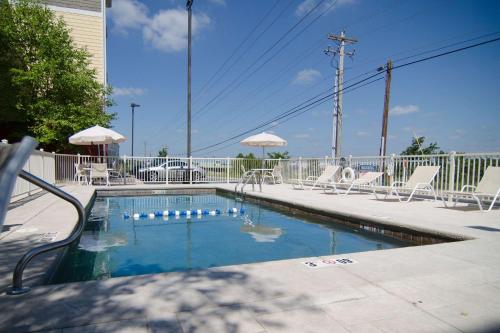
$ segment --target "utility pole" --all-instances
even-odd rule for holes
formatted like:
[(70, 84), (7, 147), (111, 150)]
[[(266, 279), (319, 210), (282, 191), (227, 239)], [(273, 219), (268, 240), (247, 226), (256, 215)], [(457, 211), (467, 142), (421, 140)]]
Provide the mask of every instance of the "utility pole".
[(336, 150), (336, 143), (337, 141), (336, 134), (338, 131), (337, 127), (338, 125), (337, 119), (338, 111), (338, 77), (339, 73), (338, 68), (335, 70), (334, 87), (333, 106), (332, 127), (332, 134), (331, 153), (331, 157), (334, 158), (337, 156), (335, 154)]
[[(384, 106), (382, 124), (381, 140), (380, 147), (379, 156), (385, 156), (386, 154), (388, 123), (389, 108), (390, 98), (391, 83), (392, 75), (392, 62), (390, 58), (385, 66), (386, 74), (386, 82), (385, 89)], [(382, 70), (385, 68), (381, 68), (378, 70)]]
[(193, 0), (187, 0), (186, 4), (186, 8), (188, 12), (188, 82), (187, 105), (187, 157), (191, 157), (192, 152), (191, 151), (191, 56), (192, 48), (191, 50), (192, 38), (192, 8)]
[(135, 103), (131, 103), (130, 105), (132, 109), (132, 127), (131, 144), (131, 155), (133, 158), (134, 154), (134, 115), (135, 109), (136, 107), (140, 107), (141, 106)]
[(336, 42), (337, 42), (337, 48), (333, 50), (329, 48), (324, 52), (327, 54), (333, 54), (334, 58), (338, 53), (339, 57), (337, 65), (337, 83), (335, 93), (336, 115), (334, 115), (336, 120), (335, 133), (335, 157), (341, 157), (342, 139), (342, 132), (343, 100), (344, 63), (344, 56), (346, 55), (351, 57), (354, 55), (354, 51), (345, 53), (345, 44), (353, 44), (357, 42), (357, 40), (353, 38), (345, 37), (345, 31), (341, 31), (341, 35), (336, 35), (330, 34), (327, 38)]

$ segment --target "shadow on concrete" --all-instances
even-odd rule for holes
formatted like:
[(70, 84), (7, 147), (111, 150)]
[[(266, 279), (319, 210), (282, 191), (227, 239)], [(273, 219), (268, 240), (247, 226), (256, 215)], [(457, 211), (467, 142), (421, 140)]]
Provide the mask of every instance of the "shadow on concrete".
[(17, 296), (8, 296), (4, 294), (0, 296), (0, 304), (3, 309), (9, 309), (0, 318), (0, 332), (25, 332), (73, 327), (109, 323), (135, 323), (139, 321), (146, 324), (149, 330), (168, 332), (184, 332), (259, 332), (264, 331), (262, 324), (272, 327), (280, 327), (284, 324), (274, 319), (258, 322), (254, 316), (301, 307), (308, 305), (307, 311), (316, 311), (307, 295), (298, 293), (285, 295), (285, 288), (276, 280), (255, 278), (241, 271), (237, 271), (227, 268), (126, 277), (105, 280), (36, 287), (28, 294)]

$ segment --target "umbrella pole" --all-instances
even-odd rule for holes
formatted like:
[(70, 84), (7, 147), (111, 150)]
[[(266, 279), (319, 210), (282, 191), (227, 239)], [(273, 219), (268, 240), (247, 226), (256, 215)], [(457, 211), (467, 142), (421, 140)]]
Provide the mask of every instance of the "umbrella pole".
[(265, 156), (265, 148), (266, 147), (262, 146), (262, 153), (263, 151), (262, 160), (262, 166), (263, 170), (265, 168), (265, 164), (264, 160)]

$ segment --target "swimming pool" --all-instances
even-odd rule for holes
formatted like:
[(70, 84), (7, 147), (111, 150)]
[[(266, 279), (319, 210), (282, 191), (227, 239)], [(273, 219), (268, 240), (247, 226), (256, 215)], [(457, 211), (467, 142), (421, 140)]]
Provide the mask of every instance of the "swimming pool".
[[(238, 201), (231, 197), (214, 194), (199, 194), (195, 195), (170, 195), (97, 197), (81, 238), (68, 248), (50, 282), (60, 283), (164, 272), (180, 271), (238, 264), (386, 249), (411, 245), (405, 242), (374, 233), (331, 222), (326, 223), (318, 219), (295, 215), (259, 204)], [(193, 211), (191, 216), (163, 216), (163, 210), (184, 212), (188, 210)], [(198, 210), (210, 212), (216, 215), (198, 214)], [(147, 215), (134, 220), (134, 213)], [(155, 212), (162, 216), (148, 215)], [(235, 209), (236, 213), (227, 211)], [(220, 215), (214, 212), (220, 210)]]

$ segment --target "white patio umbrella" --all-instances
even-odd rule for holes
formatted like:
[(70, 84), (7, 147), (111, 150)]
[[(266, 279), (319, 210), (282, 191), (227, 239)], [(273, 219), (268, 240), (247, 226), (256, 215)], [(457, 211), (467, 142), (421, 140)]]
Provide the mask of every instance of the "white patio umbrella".
[(125, 141), (126, 137), (110, 129), (106, 128), (97, 125), (90, 128), (81, 131), (69, 137), (69, 143), (77, 145), (91, 145), (96, 144), (98, 145), (103, 144), (120, 143)]
[(269, 133), (263, 132), (262, 133), (248, 137), (240, 142), (243, 145), (249, 146), (262, 147), (263, 155), (263, 162), (265, 157), (265, 147), (274, 147), (285, 146), (287, 145), (287, 141), (278, 136)]

